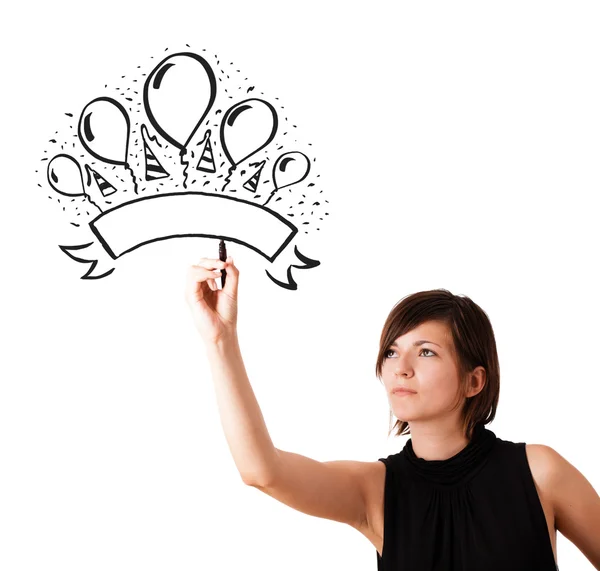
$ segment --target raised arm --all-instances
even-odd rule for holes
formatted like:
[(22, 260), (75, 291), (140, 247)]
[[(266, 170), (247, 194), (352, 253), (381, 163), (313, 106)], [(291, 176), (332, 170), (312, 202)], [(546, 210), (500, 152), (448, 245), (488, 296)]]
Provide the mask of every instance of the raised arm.
[(279, 458), (269, 434), (261, 411), (248, 378), (243, 361), (236, 332), (233, 332), (219, 341), (208, 345), (206, 349), (210, 364), (221, 422), (232, 457), (244, 483), (251, 484), (266, 481), (274, 471)]
[(273, 444), (246, 372), (236, 334), (207, 347), (222, 426), (233, 458), (244, 483), (260, 490), (288, 506), (307, 514), (348, 524), (358, 529), (365, 525), (366, 519), (365, 484), (374, 462), (342, 461), (321, 462), (298, 454), (277, 449)]
[[(248, 485), (253, 486), (291, 507), (309, 515), (343, 522), (363, 531), (367, 520), (366, 487), (369, 479), (367, 475), (380, 468), (377, 462), (336, 461), (321, 462), (296, 454), (276, 449), (270, 437), (264, 419), (247, 375), (241, 353), (236, 330), (238, 270), (232, 263), (223, 264), (217, 260), (202, 259), (199, 265), (190, 267), (186, 295), (197, 327), (203, 338), (210, 365), (221, 422), (230, 451), (242, 479)], [(215, 290), (213, 268), (225, 267), (228, 274), (224, 290)]]

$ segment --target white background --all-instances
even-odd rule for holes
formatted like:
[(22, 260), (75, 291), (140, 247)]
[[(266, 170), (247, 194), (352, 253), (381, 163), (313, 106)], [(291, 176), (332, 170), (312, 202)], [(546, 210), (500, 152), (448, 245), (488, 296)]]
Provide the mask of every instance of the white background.
[[(341, 459), (372, 461), (400, 450), (408, 438), (388, 438), (388, 400), (374, 372), (381, 326), (394, 303), (412, 292), (441, 287), (469, 296), (488, 313), (495, 331), (501, 366), (501, 396), (496, 418), (489, 428), (505, 440), (551, 445), (600, 489), (598, 453), (599, 338), (597, 197), (600, 186), (600, 8), (596, 2), (320, 2), (131, 2), (14, 4), (4, 10), (2, 40), (2, 344), (0, 410), (0, 568), (7, 571), (258, 569), (376, 569), (376, 549), (353, 528), (298, 512), (242, 483), (225, 441), (203, 344), (194, 328), (183, 296), (186, 268), (200, 257), (217, 257), (215, 240), (164, 240), (128, 254), (108, 279), (80, 280), (83, 268), (58, 250), (73, 237), (37, 184), (38, 160), (66, 110), (80, 109), (111, 82), (153, 55), (191, 43), (233, 62), (262, 89), (280, 100), (313, 148), (331, 211), (327, 224), (310, 236), (302, 253), (321, 261), (319, 268), (295, 272), (298, 291), (278, 289), (264, 274), (265, 259), (241, 246), (229, 248), (240, 270), (239, 336), (246, 367), (275, 446), (323, 461)], [(567, 539), (558, 535), (559, 568), (587, 571), (593, 567)]]

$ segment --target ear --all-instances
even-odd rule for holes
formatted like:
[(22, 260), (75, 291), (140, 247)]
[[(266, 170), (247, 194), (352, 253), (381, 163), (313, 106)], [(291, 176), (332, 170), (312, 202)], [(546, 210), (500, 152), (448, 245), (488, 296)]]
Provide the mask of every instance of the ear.
[(484, 366), (477, 366), (469, 375), (469, 377), (467, 393), (466, 397), (472, 397), (480, 393), (483, 389), (485, 385), (486, 381), (486, 372)]

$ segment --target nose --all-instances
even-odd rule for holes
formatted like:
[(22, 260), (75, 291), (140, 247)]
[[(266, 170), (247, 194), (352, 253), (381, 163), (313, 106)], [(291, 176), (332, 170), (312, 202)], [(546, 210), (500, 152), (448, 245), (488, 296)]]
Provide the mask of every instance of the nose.
[(394, 368), (394, 374), (397, 376), (402, 375), (406, 375), (412, 372), (412, 368), (408, 360), (404, 358), (399, 357)]

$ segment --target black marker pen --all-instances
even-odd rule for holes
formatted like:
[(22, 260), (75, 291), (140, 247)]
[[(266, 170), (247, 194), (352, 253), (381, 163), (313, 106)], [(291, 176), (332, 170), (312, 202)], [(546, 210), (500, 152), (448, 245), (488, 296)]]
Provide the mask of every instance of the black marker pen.
[[(227, 259), (227, 255), (226, 248), (224, 240), (221, 239), (219, 243), (219, 260), (225, 262)], [(225, 286), (226, 276), (226, 272), (224, 268), (221, 273), (221, 282), (222, 286), (220, 287), (224, 288)]]

